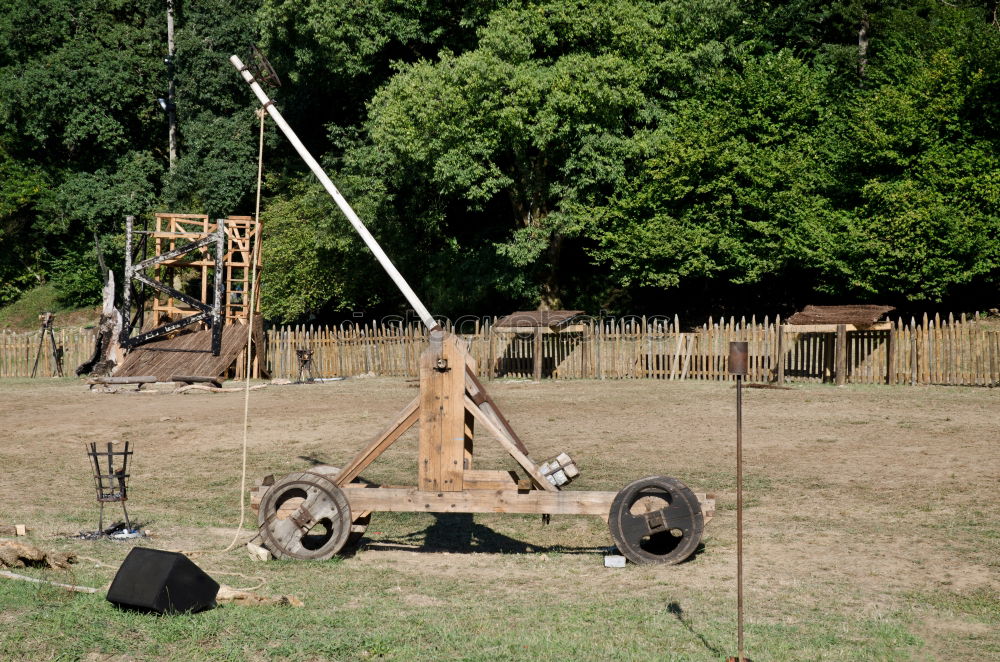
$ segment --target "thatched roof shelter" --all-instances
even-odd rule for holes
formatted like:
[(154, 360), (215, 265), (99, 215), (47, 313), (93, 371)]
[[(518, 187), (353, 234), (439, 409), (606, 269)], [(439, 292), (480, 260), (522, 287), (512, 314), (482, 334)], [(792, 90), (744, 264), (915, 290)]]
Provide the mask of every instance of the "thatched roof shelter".
[(808, 305), (787, 320), (785, 324), (794, 325), (829, 325), (846, 324), (858, 327), (868, 327), (883, 321), (884, 316), (895, 309), (894, 307), (878, 305), (846, 305), (822, 306)]
[(583, 314), (583, 311), (571, 310), (536, 310), (532, 311), (517, 311), (502, 318), (493, 325), (493, 329), (499, 331), (530, 331), (541, 328), (544, 332), (552, 332), (567, 331), (577, 317)]

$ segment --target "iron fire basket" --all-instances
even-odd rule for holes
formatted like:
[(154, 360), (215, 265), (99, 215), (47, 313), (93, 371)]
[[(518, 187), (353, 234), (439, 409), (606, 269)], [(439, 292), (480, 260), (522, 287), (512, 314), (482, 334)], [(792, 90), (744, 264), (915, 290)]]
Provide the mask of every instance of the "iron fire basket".
[[(129, 441), (124, 441), (122, 450), (115, 450), (115, 442), (108, 442), (105, 450), (98, 450), (96, 441), (88, 444), (87, 453), (91, 460), (93, 467), (97, 499), (100, 505), (99, 532), (104, 532), (103, 522), (104, 508), (106, 503), (117, 502), (121, 504), (125, 519), (127, 530), (132, 531), (125, 503), (127, 499), (127, 488), (129, 476), (128, 465), (133, 452)], [(120, 462), (120, 466), (115, 469), (116, 459)]]

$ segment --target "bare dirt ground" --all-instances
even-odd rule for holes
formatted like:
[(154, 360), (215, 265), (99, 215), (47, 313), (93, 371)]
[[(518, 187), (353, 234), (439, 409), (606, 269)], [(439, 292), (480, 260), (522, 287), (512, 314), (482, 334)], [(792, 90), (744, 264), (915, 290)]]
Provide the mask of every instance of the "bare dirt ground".
[[(843, 387), (812, 385), (783, 390), (746, 389), (744, 399), (746, 482), (747, 620), (762, 633), (813, 619), (878, 621), (888, 613), (904, 620), (915, 659), (959, 659), (1000, 653), (1000, 504), (1000, 421), (997, 390), (967, 388)], [(656, 474), (675, 475), (697, 491), (716, 492), (720, 512), (707, 528), (703, 549), (692, 561), (675, 567), (635, 567), (620, 573), (604, 569), (600, 558), (611, 539), (599, 518), (557, 518), (546, 528), (535, 518), (502, 515), (450, 516), (375, 514), (359, 553), (341, 565), (361, 574), (392, 570), (414, 580), (402, 600), (415, 607), (439, 605), (449, 599), (433, 589), (434, 578), (472, 576), (490, 599), (523, 599), (524, 593), (584, 601), (596, 593), (651, 595), (666, 586), (680, 594), (698, 595), (724, 613), (732, 607), (735, 571), (734, 490), (735, 391), (729, 383), (570, 381), (562, 382), (495, 382), (487, 385), (538, 461), (566, 450), (578, 460), (584, 474), (569, 489), (618, 489), (635, 478)], [(147, 543), (165, 549), (221, 549), (232, 539), (237, 524), (244, 394), (171, 393), (165, 384), (149, 393), (96, 394), (72, 380), (12, 380), (0, 384), (0, 523), (26, 523), (36, 538), (88, 555), (87, 542), (67, 541), (65, 535), (96, 528), (97, 509), (83, 443), (127, 439), (136, 443), (130, 510), (154, 535)], [(416, 393), (415, 384), (399, 379), (354, 379), (323, 384), (274, 386), (250, 393), (249, 478), (283, 474), (322, 462), (341, 466)], [(415, 439), (403, 439), (364, 475), (370, 480), (414, 484)], [(514, 468), (495, 443), (483, 438), (476, 449), (481, 468)], [(725, 650), (709, 635), (700, 639), (710, 657)], [(295, 584), (276, 571), (270, 579), (274, 592)]]

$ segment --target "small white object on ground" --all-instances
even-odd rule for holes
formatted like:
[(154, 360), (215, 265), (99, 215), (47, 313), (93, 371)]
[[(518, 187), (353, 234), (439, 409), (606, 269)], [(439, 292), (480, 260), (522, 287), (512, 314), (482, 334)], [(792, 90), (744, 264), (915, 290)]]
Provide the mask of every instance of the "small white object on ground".
[(262, 561), (268, 561), (273, 558), (271, 552), (265, 547), (251, 543), (247, 543), (246, 548), (252, 558)]
[(109, 538), (120, 540), (138, 538), (145, 537), (145, 535), (140, 529), (130, 530), (125, 529), (108, 535)]
[(614, 568), (622, 568), (626, 566), (626, 557), (619, 555), (606, 555), (604, 558), (604, 563), (605, 567)]

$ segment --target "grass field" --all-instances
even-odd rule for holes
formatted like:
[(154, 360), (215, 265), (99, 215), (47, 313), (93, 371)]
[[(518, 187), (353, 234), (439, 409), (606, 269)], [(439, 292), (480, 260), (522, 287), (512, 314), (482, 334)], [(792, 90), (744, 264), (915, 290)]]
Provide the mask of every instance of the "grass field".
[[(199, 614), (158, 617), (118, 611), (100, 595), (72, 594), (53, 587), (0, 579), (0, 658), (7, 660), (357, 660), (720, 660), (735, 653), (734, 389), (728, 384), (588, 381), (491, 383), (492, 393), (539, 461), (565, 450), (576, 458), (584, 473), (569, 489), (616, 489), (644, 475), (668, 474), (718, 496), (718, 514), (707, 528), (702, 552), (679, 566), (602, 567), (610, 536), (599, 517), (555, 517), (547, 527), (530, 515), (375, 514), (357, 555), (325, 562), (253, 562), (242, 548), (224, 553), (238, 521), (243, 394), (169, 393), (94, 394), (74, 379), (0, 382), (0, 524), (26, 523), (32, 544), (81, 556), (71, 571), (27, 569), (24, 575), (101, 588), (109, 583), (133, 542), (79, 541), (71, 535), (96, 528), (98, 514), (83, 442), (129, 439), (137, 445), (129, 510), (153, 535), (137, 544), (196, 552), (194, 560), (221, 583), (301, 598), (304, 608), (225, 606)], [(816, 386), (745, 392), (747, 654), (755, 660), (952, 660), (1000, 658), (1000, 423), (997, 391), (972, 388), (836, 387)], [(340, 466), (415, 394), (414, 384), (393, 379), (357, 379), (326, 384), (275, 386), (251, 393), (249, 476), (282, 475), (320, 461)], [(406, 437), (363, 475), (373, 481), (414, 483), (415, 439)], [(484, 438), (476, 449), (482, 468), (514, 468), (496, 445)], [(240, 540), (251, 538), (255, 522), (247, 522)]]
[(58, 301), (56, 289), (52, 284), (44, 284), (27, 291), (16, 302), (0, 308), (0, 329), (11, 331), (38, 331), (40, 323), (38, 317), (43, 311), (56, 313), (55, 328), (69, 328), (95, 325), (100, 315), (99, 307), (92, 306), (80, 308), (68, 307)]

